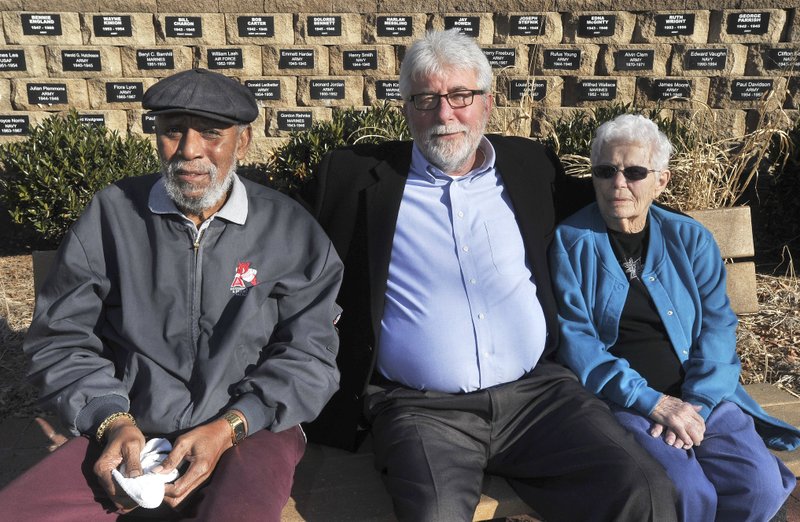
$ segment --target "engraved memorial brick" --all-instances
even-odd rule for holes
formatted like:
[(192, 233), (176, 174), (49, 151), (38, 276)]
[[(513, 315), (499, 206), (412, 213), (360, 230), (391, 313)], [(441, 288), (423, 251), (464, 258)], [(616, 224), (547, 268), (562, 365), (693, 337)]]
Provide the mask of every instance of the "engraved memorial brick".
[(514, 67), (516, 64), (516, 49), (512, 48), (483, 48), (482, 50), (493, 69), (494, 68)]
[(547, 82), (544, 80), (532, 80), (512, 79), (509, 84), (509, 100), (521, 100), (524, 98), (528, 98), (534, 101), (540, 101), (544, 99), (547, 93)]
[(0, 136), (21, 136), (29, 134), (30, 126), (30, 120), (28, 115), (0, 115)]
[(105, 86), (106, 96), (106, 102), (113, 103), (140, 102), (142, 98), (144, 89), (142, 82), (106, 82)]
[(544, 68), (548, 69), (567, 70), (576, 70), (580, 68), (581, 53), (581, 49), (545, 49), (543, 52), (543, 58)]
[(101, 54), (99, 50), (61, 50), (62, 64), (62, 70), (66, 72), (85, 71), (102, 71), (102, 65)]
[(399, 88), (399, 81), (393, 80), (376, 80), (375, 85), (376, 97), (381, 100), (400, 100), (402, 99)]
[(727, 49), (688, 49), (684, 56), (684, 68), (688, 70), (724, 70), (726, 65), (727, 55)]
[(244, 84), (253, 94), (257, 100), (280, 100), (281, 96), (281, 85), (279, 80), (246, 80)]
[(695, 20), (695, 13), (674, 13), (672, 14), (658, 14), (654, 16), (655, 22), (655, 36), (688, 36), (694, 34)]
[(66, 104), (68, 101), (67, 84), (30, 83), (29, 83), (27, 86), (27, 93), (28, 103), (32, 105), (45, 104), (43, 105), (62, 104)]
[(314, 49), (281, 49), (279, 53), (278, 69), (314, 69)]
[(656, 100), (664, 100), (676, 97), (691, 98), (692, 92), (692, 80), (676, 79), (656, 79), (653, 83), (653, 93)]
[(144, 134), (155, 134), (156, 131), (155, 126), (156, 116), (151, 114), (142, 114), (141, 119), (141, 124), (142, 130)]
[(277, 111), (277, 126), (280, 131), (301, 131), (310, 129), (312, 122), (312, 113), (309, 111)]
[(410, 16), (377, 16), (377, 35), (381, 37), (410, 37), (413, 33), (413, 18)]
[(460, 33), (468, 36), (477, 38), (480, 34), (480, 18), (476, 16), (444, 16), (444, 26), (445, 30), (456, 28)]
[(800, 49), (772, 48), (763, 50), (763, 60), (764, 68), (768, 70), (788, 69), (793, 70), (800, 70)]
[(78, 120), (82, 123), (87, 125), (96, 126), (105, 126), (105, 116), (102, 114), (78, 114)]
[(734, 79), (731, 83), (731, 100), (742, 101), (756, 101), (762, 98), (773, 89), (773, 79)]
[(729, 13), (727, 17), (726, 30), (728, 34), (735, 35), (761, 35), (766, 34), (769, 26), (770, 12), (740, 12), (738, 13)]
[(166, 26), (165, 33), (167, 37), (184, 38), (198, 38), (203, 36), (202, 22), (202, 18), (198, 16), (165, 16), (165, 22)]
[(579, 101), (607, 101), (614, 100), (617, 95), (617, 84), (616, 80), (602, 80), (595, 79), (591, 80), (581, 80), (577, 82), (578, 94)]
[(25, 53), (23, 49), (2, 49), (0, 52), (0, 72), (15, 71), (26, 71), (27, 67)]
[(243, 69), (243, 53), (241, 48), (225, 48), (223, 49), (207, 49), (207, 58), (208, 68), (212, 70), (223, 69)]
[(130, 15), (93, 15), (93, 32), (96, 37), (128, 37), (132, 36), (132, 23)]
[(21, 22), (24, 35), (31, 36), (58, 36), (62, 34), (61, 15), (57, 14), (38, 14), (24, 13), (20, 15), (21, 17)]
[(171, 49), (141, 49), (136, 51), (136, 61), (138, 70), (171, 70), (175, 69), (174, 51)]
[(308, 36), (317, 37), (342, 36), (342, 18), (339, 16), (307, 16), (307, 32)]
[(343, 70), (376, 70), (378, 66), (377, 50), (360, 50), (344, 51), (342, 56), (343, 60)]
[(545, 30), (545, 17), (542, 15), (512, 15), (510, 18), (509, 34), (512, 36), (540, 36), (544, 34)]
[(275, 32), (274, 16), (239, 16), (236, 21), (238, 30), (239, 37), (273, 37)]
[(580, 37), (588, 38), (614, 36), (616, 21), (616, 16), (612, 15), (595, 15), (585, 15), (579, 16), (577, 34)]
[(655, 51), (651, 49), (622, 49), (614, 53), (614, 69), (618, 71), (648, 71), (653, 70)]
[(311, 80), (309, 86), (310, 98), (313, 100), (339, 100), (345, 98), (345, 80)]

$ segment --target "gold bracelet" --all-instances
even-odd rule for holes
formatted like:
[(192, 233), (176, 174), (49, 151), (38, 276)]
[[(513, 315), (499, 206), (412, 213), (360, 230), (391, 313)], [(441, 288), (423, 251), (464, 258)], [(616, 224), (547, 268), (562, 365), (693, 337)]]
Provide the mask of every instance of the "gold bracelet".
[(126, 412), (117, 412), (112, 414), (105, 418), (98, 428), (96, 432), (95, 437), (98, 443), (101, 443), (104, 435), (108, 428), (117, 420), (124, 417), (127, 418), (136, 426), (136, 422), (134, 418), (130, 413)]

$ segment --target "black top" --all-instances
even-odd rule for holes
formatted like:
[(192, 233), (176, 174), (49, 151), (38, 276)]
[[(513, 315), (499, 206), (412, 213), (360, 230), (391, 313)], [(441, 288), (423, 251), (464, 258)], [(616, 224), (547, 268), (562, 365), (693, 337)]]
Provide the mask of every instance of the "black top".
[(685, 373), (673, 349), (667, 333), (647, 290), (641, 279), (649, 236), (649, 221), (641, 232), (629, 234), (608, 230), (611, 246), (629, 280), (630, 288), (621, 314), (617, 341), (608, 351), (613, 355), (627, 360), (631, 367), (645, 379), (650, 387), (660, 392), (677, 397), (681, 397), (680, 389)]

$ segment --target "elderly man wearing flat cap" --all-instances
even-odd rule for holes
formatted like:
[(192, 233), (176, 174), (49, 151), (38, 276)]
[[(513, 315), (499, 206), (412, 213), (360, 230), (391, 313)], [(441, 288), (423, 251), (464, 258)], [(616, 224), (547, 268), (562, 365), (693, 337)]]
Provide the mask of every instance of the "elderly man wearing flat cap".
[(64, 239), (54, 268), (37, 300), (35, 315), (23, 348), (31, 360), (30, 378), (41, 389), (41, 397), (52, 404), (75, 437), (0, 492), (0, 520), (116, 520), (119, 515), (165, 519), (277, 521), (290, 493), (294, 469), (306, 448), (300, 422), (313, 420), (339, 385), (335, 361), (338, 345), (334, 322), (340, 311), (335, 302), (343, 268), (327, 237), (301, 206), (276, 192), (238, 178), (235, 172), (251, 141), (251, 123), (259, 112), (251, 92), (235, 80), (198, 68), (156, 82), (145, 94), (142, 105), (156, 115), (157, 148), (162, 164), (161, 174), (124, 179), (98, 193)]

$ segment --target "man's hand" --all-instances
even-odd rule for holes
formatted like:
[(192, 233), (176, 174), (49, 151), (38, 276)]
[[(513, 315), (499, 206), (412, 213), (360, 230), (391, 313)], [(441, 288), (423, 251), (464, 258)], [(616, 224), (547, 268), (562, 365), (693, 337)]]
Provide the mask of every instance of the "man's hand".
[(106, 443), (103, 451), (93, 467), (94, 472), (103, 488), (111, 500), (121, 513), (128, 512), (139, 506), (130, 499), (124, 491), (112, 478), (112, 470), (117, 469), (122, 463), (126, 464), (126, 477), (137, 477), (142, 475), (140, 460), (141, 452), (145, 444), (145, 437), (137, 426), (130, 420), (126, 418), (121, 418), (113, 423), (106, 431), (104, 437)]
[(699, 414), (701, 407), (683, 401), (677, 398), (663, 394), (650, 416), (656, 422), (650, 430), (651, 436), (656, 437), (663, 435), (664, 442), (674, 447), (682, 449), (688, 449), (695, 445), (700, 445), (704, 437), (705, 429), (705, 422)]
[(198, 427), (179, 437), (175, 442), (173, 449), (161, 465), (153, 469), (154, 472), (167, 473), (178, 467), (183, 460), (189, 461), (189, 466), (179, 479), (171, 484), (166, 484), (164, 502), (174, 508), (178, 506), (181, 502), (208, 479), (215, 468), (222, 454), (232, 445), (230, 424), (222, 418)]

